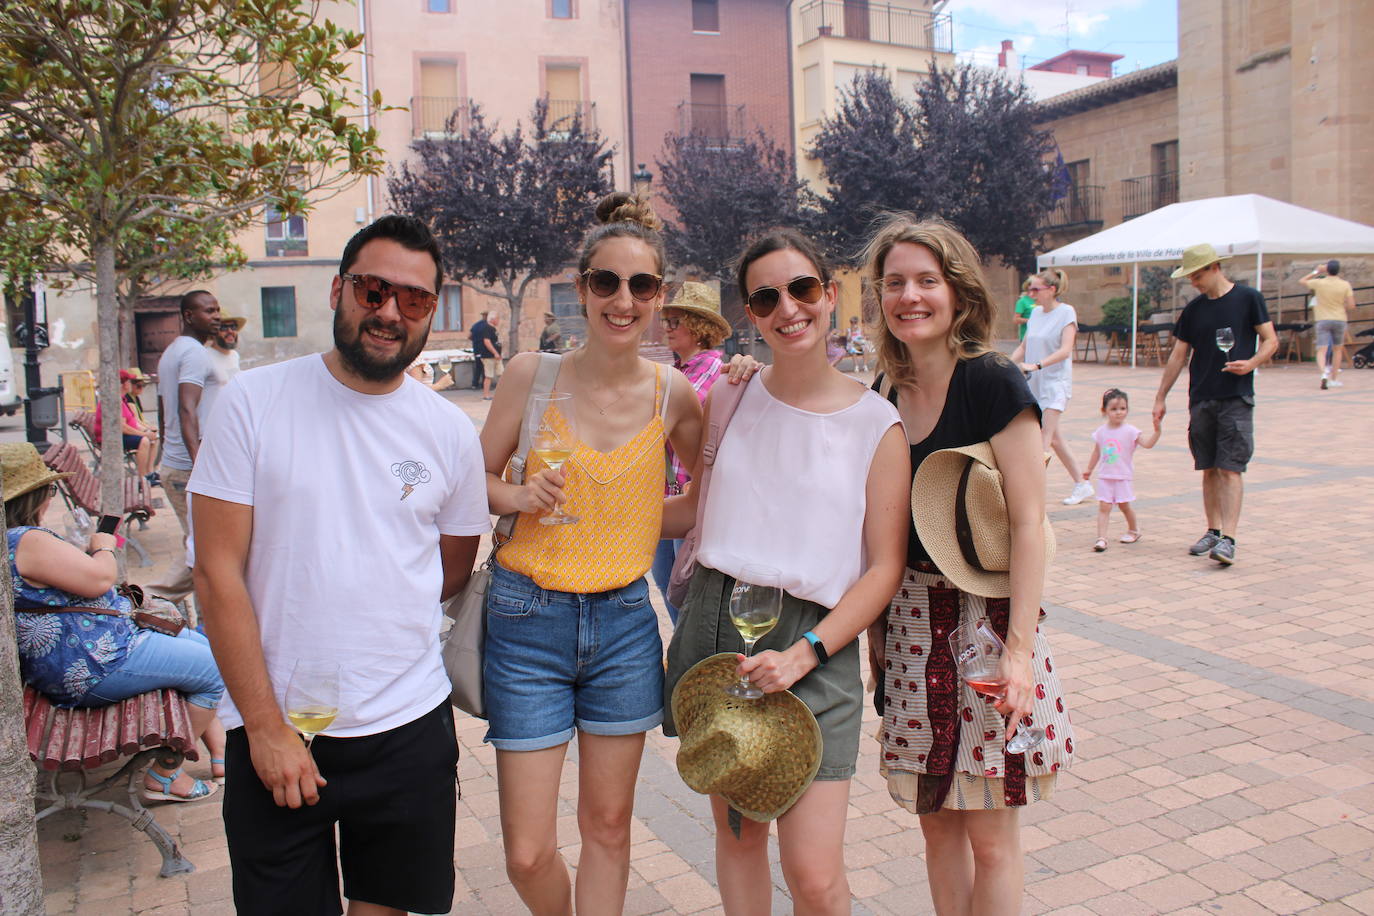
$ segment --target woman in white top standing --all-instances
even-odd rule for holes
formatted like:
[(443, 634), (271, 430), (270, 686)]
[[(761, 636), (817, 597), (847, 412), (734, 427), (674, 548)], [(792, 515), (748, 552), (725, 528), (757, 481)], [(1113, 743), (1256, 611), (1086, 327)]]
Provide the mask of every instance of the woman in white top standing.
[[(880, 614), (896, 590), (903, 572), (909, 511), (909, 457), (898, 414), (889, 403), (828, 365), (825, 349), (837, 290), (813, 243), (796, 232), (780, 228), (755, 241), (740, 259), (737, 276), (749, 318), (772, 349), (774, 360), (745, 390), (718, 448), (699, 537), (698, 564), (668, 652), (666, 697), (688, 667), (720, 651), (742, 651), (744, 643), (728, 619), (731, 588), (747, 563), (777, 568), (785, 594), (779, 622), (738, 669), (766, 694), (789, 689), (816, 715), (825, 745), (816, 779), (778, 822), (782, 870), (798, 914), (850, 913), (850, 895), (842, 857), (846, 814), (858, 750), (863, 697), (857, 637)], [(726, 913), (768, 914), (772, 891), (768, 876), (768, 824), (745, 819), (738, 839), (728, 828), (728, 804), (719, 796), (711, 796), (716, 829), (717, 877)], [(682, 537), (696, 516), (696, 488), (665, 508), (664, 537)], [(665, 720), (665, 733), (676, 734), (675, 722)], [(708, 421), (718, 385), (706, 404)]]
[(1073, 483), (1073, 490), (1061, 501), (1066, 505), (1076, 505), (1094, 494), (1092, 486), (1083, 480), (1081, 471), (1060, 430), (1060, 419), (1072, 395), (1072, 364), (1077, 327), (1076, 310), (1058, 299), (1067, 289), (1067, 278), (1061, 270), (1053, 270), (1032, 275), (1027, 291), (1037, 302), (1027, 321), (1025, 336), (1011, 357), (1028, 376), (1028, 382), (1042, 412), (1041, 427), (1043, 447), (1047, 453), (1052, 447)]

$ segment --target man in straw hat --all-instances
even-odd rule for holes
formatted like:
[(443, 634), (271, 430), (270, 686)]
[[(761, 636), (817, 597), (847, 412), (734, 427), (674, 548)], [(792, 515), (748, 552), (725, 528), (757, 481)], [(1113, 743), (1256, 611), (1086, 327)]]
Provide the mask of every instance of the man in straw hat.
[[(339, 913), (339, 870), (351, 914), (449, 912), (453, 897), (456, 745), (449, 682), (439, 655), (440, 603), (458, 592), (470, 574), (480, 535), (490, 530), (482, 454), (473, 424), (461, 410), (405, 373), (427, 341), (443, 278), (439, 248), (425, 225), (410, 216), (383, 216), (349, 240), (329, 293), (335, 347), (329, 351), (242, 372), (222, 395), (192, 479), (197, 556), (195, 575), (208, 632), (228, 690), (220, 712), (228, 729), (225, 822), (237, 910), (257, 914)], [(333, 684), (336, 714), (308, 750), (287, 718), (298, 688)]]
[(1199, 293), (1181, 312), (1174, 331), (1175, 342), (1160, 383), (1153, 409), (1154, 420), (1161, 421), (1166, 412), (1166, 397), (1187, 362), (1189, 369), (1189, 445), (1196, 469), (1203, 472), (1202, 490), (1207, 532), (1188, 550), (1192, 556), (1206, 556), (1227, 567), (1235, 561), (1237, 529), (1243, 498), (1242, 476), (1253, 453), (1254, 371), (1275, 353), (1278, 341), (1263, 297), (1257, 290), (1228, 280), (1221, 268), (1223, 259), (1209, 243), (1185, 248), (1182, 265), (1171, 274), (1174, 280), (1185, 276)]
[(211, 359), (212, 370), (220, 385), (226, 385), (240, 370), (241, 357), (237, 350), (240, 332), (247, 323), (247, 319), (243, 317), (221, 316), (218, 327), (206, 344), (207, 352)]
[(561, 329), (558, 324), (557, 316), (551, 312), (544, 312), (544, 326), (539, 337), (539, 351), (544, 352), (560, 352), (563, 348), (563, 341)]

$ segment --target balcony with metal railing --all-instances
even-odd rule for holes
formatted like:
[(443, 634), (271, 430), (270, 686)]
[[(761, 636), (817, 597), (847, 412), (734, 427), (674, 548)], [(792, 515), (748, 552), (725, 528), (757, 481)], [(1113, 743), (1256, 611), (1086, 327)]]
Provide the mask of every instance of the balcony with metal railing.
[(1123, 221), (1148, 213), (1156, 209), (1178, 202), (1179, 198), (1179, 172), (1173, 171), (1124, 179), (1121, 182), (1121, 200)]
[(812, 0), (800, 8), (800, 41), (805, 42), (816, 38), (837, 37), (949, 53), (953, 51), (951, 15), (881, 3), (859, 2), (852, 0)]
[(443, 97), (419, 96), (411, 98), (409, 107), (412, 115), (412, 134), (413, 138), (446, 139), (464, 131), (468, 128), (469, 100), (463, 97)]
[(743, 104), (735, 105), (705, 104), (683, 101), (678, 104), (678, 132), (684, 136), (697, 136), (722, 142), (731, 139), (739, 139), (744, 135), (745, 108)]
[(1042, 223), (1043, 228), (1053, 230), (1088, 229), (1095, 231), (1102, 226), (1102, 212), (1101, 201), (1103, 190), (1102, 186), (1086, 185), (1071, 185), (1064, 197), (1057, 201)]
[(595, 114), (595, 102), (551, 98), (547, 100), (548, 109), (546, 125), (551, 132), (568, 131), (576, 119), (580, 117), (583, 131), (589, 132), (596, 129)]

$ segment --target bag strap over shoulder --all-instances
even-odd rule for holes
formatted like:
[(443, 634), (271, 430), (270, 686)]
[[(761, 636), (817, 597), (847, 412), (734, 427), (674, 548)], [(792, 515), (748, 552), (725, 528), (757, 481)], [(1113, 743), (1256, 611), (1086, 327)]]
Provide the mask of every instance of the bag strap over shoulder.
[[(518, 445), (509, 462), (509, 478), (511, 483), (523, 484), (526, 464), (531, 445), (528, 418), (535, 396), (551, 394), (561, 365), (562, 354), (543, 352), (538, 354), (539, 363), (527, 397), (521, 419)], [(500, 517), (495, 528), (495, 533), (499, 539), (498, 543), (502, 543), (511, 537), (519, 513), (510, 513)]]
[(711, 415), (702, 449), (704, 467), (703, 478), (714, 462), (719, 444), (749, 382), (748, 380), (736, 385), (727, 382), (723, 385), (712, 386)]

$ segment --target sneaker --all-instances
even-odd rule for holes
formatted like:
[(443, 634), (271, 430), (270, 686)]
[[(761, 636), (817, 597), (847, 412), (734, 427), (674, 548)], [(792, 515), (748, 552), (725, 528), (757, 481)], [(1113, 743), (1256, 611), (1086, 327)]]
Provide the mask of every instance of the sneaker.
[(1343, 382), (1342, 382), (1337, 379), (1333, 378), (1328, 381), (1328, 386), (1334, 388), (1343, 386)]
[(1234, 563), (1235, 555), (1235, 543), (1229, 538), (1222, 536), (1212, 548), (1209, 554), (1211, 559), (1225, 566), (1229, 566)]
[(1320, 390), (1326, 390), (1331, 382), (1327, 375), (1323, 374), (1320, 380)]
[(1193, 556), (1201, 556), (1208, 555), (1214, 546), (1221, 540), (1220, 536), (1209, 530), (1189, 549), (1189, 554)]
[(1092, 485), (1085, 481), (1077, 483), (1069, 496), (1065, 497), (1061, 502), (1065, 505), (1077, 505), (1094, 494), (1094, 489)]

